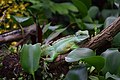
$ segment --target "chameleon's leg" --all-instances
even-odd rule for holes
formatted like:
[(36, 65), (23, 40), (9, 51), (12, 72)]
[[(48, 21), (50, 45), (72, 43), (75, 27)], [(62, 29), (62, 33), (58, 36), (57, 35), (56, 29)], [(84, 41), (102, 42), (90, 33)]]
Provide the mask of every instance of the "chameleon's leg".
[(53, 62), (57, 57), (59, 54), (57, 53), (52, 53), (54, 54), (50, 55), (50, 58), (46, 58), (45, 61), (49, 62)]
[(75, 49), (80, 47), (74, 43), (71, 47), (71, 49)]

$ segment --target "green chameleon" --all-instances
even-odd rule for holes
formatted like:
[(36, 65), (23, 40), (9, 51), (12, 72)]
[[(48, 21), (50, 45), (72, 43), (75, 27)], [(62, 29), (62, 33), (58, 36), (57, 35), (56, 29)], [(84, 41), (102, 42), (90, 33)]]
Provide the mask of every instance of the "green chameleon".
[(60, 39), (59, 39), (51, 44), (52, 45), (48, 44), (42, 45), (41, 49), (42, 51), (42, 55), (48, 56), (49, 58), (44, 59), (49, 62), (53, 62), (57, 57), (58, 55), (63, 54), (71, 50), (75, 49), (79, 47), (77, 44), (78, 43), (79, 43), (84, 40), (88, 38), (89, 37), (88, 32), (89, 31), (83, 31), (79, 30), (78, 33), (77, 31), (75, 35), (71, 35), (66, 37), (64, 37)]

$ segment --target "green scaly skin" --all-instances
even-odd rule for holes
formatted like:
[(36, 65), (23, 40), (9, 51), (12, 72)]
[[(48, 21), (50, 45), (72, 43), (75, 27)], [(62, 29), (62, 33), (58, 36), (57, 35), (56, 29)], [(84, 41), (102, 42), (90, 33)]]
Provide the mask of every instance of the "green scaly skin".
[(83, 32), (81, 36), (81, 34), (79, 35), (73, 35), (65, 37), (62, 38), (52, 43), (52, 45), (47, 44), (49, 45), (43, 45), (42, 48), (42, 54), (46, 56), (50, 56), (51, 57), (44, 59), (48, 62), (52, 62), (56, 59), (58, 55), (66, 53), (71, 50), (78, 48), (78, 45), (76, 43), (80, 42), (89, 37), (87, 34), (83, 34)]

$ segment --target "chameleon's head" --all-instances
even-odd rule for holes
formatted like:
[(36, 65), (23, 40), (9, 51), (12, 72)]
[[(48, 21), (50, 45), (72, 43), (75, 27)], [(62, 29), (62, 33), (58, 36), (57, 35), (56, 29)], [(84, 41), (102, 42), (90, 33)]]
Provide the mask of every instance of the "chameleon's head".
[(75, 33), (76, 37), (76, 42), (80, 42), (90, 37), (89, 36), (88, 30), (82, 31), (80, 30)]

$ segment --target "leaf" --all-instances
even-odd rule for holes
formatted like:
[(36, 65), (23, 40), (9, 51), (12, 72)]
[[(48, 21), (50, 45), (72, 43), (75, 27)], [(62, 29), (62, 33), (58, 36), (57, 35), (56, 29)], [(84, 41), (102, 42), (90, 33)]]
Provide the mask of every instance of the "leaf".
[(107, 72), (105, 76), (107, 78), (105, 79), (111, 78), (115, 80), (120, 80), (120, 76), (119, 78), (118, 76), (113, 74), (113, 75), (108, 72)]
[(79, 49), (75, 49), (69, 53), (67, 57), (65, 57), (65, 61), (68, 62), (72, 62), (79, 61), (81, 59), (87, 58), (91, 56), (95, 56), (95, 55), (94, 51), (88, 48), (77, 48)]
[(103, 24), (96, 24), (84, 23), (86, 27), (86, 29), (90, 30), (94, 30), (95, 27), (100, 28), (101, 28)]
[(82, 2), (79, 0), (71, 0), (73, 3), (78, 9), (82, 16), (83, 17), (85, 17), (86, 16), (88, 11), (86, 5)]
[(101, 56), (91, 56), (93, 57), (89, 57), (84, 59), (83, 60), (90, 65), (95, 67), (96, 69), (100, 71), (104, 66), (105, 62), (105, 59)]
[(118, 48), (120, 48), (120, 32), (113, 38), (112, 42), (112, 46)]
[(79, 0), (82, 2), (88, 7), (86, 8), (90, 8), (90, 7), (92, 3), (92, 1), (90, 0)]
[(109, 48), (111, 49), (107, 49), (106, 51), (101, 54), (105, 59), (105, 65), (102, 71), (103, 71), (103, 73), (111, 72), (109, 73), (114, 74), (120, 74), (120, 51), (119, 53), (118, 49), (114, 48)]
[(99, 78), (95, 76), (89, 76), (90, 80), (99, 80)]
[(39, 61), (41, 54), (41, 49), (40, 44), (36, 44), (34, 45), (28, 44), (30, 45), (25, 44), (25, 46), (24, 44), (20, 52), (20, 63), (22, 67), (24, 70), (25, 71), (28, 73), (32, 74), (33, 76), (34, 74), (34, 72), (38, 69), (39, 65)]
[(33, 19), (30, 17), (21, 17), (15, 16), (11, 16), (15, 23), (19, 23), (23, 26), (28, 26), (32, 24), (33, 24)]
[(116, 18), (117, 17), (111, 16), (109, 17), (107, 17), (104, 24), (105, 24), (104, 28), (108, 27)]
[[(95, 19), (97, 15), (99, 12), (99, 8), (95, 6), (94, 6), (90, 7), (90, 9), (88, 10), (88, 14), (91, 18)], [(94, 12), (94, 13), (93, 14), (93, 12)]]
[(118, 14), (118, 9), (103, 9), (101, 13), (104, 19), (105, 19), (110, 16), (113, 16), (118, 17), (119, 13)]
[(58, 13), (63, 15), (64, 14), (68, 14), (68, 9), (65, 8), (59, 4), (54, 4), (52, 7), (53, 10), (52, 11), (54, 10), (55, 12), (59, 12)]
[(47, 43), (56, 37), (65, 30), (67, 29), (65, 28), (61, 29), (59, 29), (54, 31), (54, 32), (50, 34), (48, 38), (46, 39), (46, 43)]
[(88, 74), (87, 69), (84, 65), (80, 65), (80, 66), (75, 67), (70, 70), (67, 74), (64, 80), (87, 80), (88, 79), (88, 75), (87, 72)]
[(43, 34), (49, 29), (50, 25), (50, 23), (46, 25), (45, 25), (42, 30)]
[(67, 3), (61, 3), (60, 5), (68, 10), (75, 12), (78, 12), (78, 10), (73, 4)]

